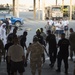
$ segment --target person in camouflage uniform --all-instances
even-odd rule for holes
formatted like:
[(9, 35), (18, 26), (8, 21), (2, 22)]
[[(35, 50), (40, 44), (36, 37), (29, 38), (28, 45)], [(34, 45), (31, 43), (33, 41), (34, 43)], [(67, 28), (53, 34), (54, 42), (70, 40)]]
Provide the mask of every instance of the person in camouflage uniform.
[(44, 49), (42, 45), (38, 42), (38, 38), (36, 37), (34, 38), (33, 39), (33, 43), (30, 45), (29, 46), (27, 50), (26, 59), (28, 58), (29, 53), (31, 53), (30, 56), (30, 66), (32, 75), (35, 75), (36, 69), (37, 67), (38, 71), (38, 75), (41, 75), (41, 71), (42, 59), (42, 55), (44, 51)]

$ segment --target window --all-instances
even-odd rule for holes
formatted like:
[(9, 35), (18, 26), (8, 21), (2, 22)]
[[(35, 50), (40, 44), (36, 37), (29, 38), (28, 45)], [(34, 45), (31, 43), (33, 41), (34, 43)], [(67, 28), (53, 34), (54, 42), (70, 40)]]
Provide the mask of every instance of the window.
[(61, 9), (61, 7), (52, 7), (52, 11), (60, 11)]

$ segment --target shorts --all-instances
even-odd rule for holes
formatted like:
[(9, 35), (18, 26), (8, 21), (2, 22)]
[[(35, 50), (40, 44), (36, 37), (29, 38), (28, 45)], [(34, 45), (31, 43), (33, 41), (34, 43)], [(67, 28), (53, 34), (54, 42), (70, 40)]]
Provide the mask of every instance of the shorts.
[(55, 33), (56, 34), (60, 34), (60, 30), (56, 30)]
[(64, 26), (64, 30), (67, 31), (68, 30), (68, 26)]
[(62, 30), (60, 30), (60, 34), (61, 34), (65, 31)]
[(25, 71), (24, 66), (24, 62), (23, 61), (19, 62), (15, 62), (11, 61), (11, 71), (13, 72), (17, 72), (18, 70), (19, 73), (23, 73)]

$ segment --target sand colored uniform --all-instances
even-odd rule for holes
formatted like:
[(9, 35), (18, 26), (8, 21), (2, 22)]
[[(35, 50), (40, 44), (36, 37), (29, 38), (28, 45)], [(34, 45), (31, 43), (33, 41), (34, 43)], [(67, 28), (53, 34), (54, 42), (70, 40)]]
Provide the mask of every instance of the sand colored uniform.
[(35, 73), (36, 69), (36, 65), (39, 71), (41, 71), (42, 58), (43, 57), (41, 57), (44, 51), (44, 49), (42, 45), (38, 42), (31, 44), (28, 48), (27, 50), (29, 54), (30, 52), (30, 62), (31, 72), (34, 73)]

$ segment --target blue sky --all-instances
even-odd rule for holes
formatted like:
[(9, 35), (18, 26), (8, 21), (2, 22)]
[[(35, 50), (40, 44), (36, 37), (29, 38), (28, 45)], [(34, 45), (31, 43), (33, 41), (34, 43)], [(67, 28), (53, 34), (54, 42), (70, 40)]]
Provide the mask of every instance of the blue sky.
[[(33, 4), (33, 0), (19, 0), (19, 4), (27, 4), (32, 5)], [(14, 0), (0, 0), (0, 4), (7, 4), (8, 3), (12, 4), (12, 1)], [(48, 4), (48, 3), (51, 4), (55, 4), (55, 1), (57, 0), (45, 0), (45, 3)], [(64, 4), (69, 4), (70, 2), (70, 0), (64, 0)], [(62, 0), (58, 0), (58, 4), (61, 4), (62, 2)], [(72, 0), (72, 3), (75, 4), (75, 0)], [(42, 0), (40, 0), (41, 2), (42, 4)], [(35, 1), (37, 2), (38, 0)]]

